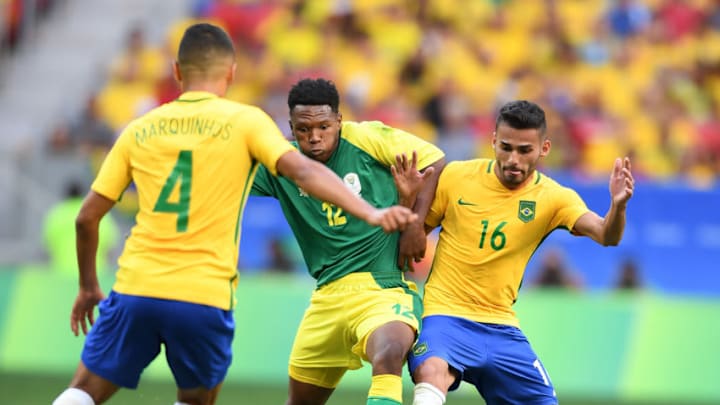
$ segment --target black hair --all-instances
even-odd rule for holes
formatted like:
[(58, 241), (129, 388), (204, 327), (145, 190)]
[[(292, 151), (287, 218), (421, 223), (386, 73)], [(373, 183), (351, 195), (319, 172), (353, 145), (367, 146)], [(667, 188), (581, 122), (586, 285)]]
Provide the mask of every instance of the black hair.
[(288, 106), (291, 112), (296, 105), (329, 105), (333, 112), (339, 113), (339, 94), (335, 84), (331, 81), (321, 78), (314, 79), (306, 78), (297, 82), (291, 89), (288, 95)]
[(181, 68), (185, 69), (190, 67), (200, 71), (204, 71), (220, 58), (232, 57), (234, 60), (235, 52), (233, 42), (226, 32), (221, 27), (206, 23), (198, 23), (187, 28), (180, 42), (178, 51), (177, 60)]
[(500, 109), (496, 121), (495, 129), (496, 131), (500, 124), (504, 123), (515, 129), (538, 129), (541, 135), (545, 136), (546, 126), (546, 121), (545, 114), (542, 108), (536, 104), (532, 102), (524, 100), (517, 100), (506, 103)]

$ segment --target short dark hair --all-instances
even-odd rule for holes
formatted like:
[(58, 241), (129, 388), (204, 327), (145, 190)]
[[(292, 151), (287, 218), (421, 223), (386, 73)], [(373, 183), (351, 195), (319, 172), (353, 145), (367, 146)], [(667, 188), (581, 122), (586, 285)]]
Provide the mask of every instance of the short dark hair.
[(332, 81), (321, 78), (314, 79), (306, 78), (297, 82), (291, 89), (288, 95), (288, 106), (291, 112), (296, 105), (329, 105), (334, 113), (339, 112), (339, 94), (335, 85)]
[(225, 58), (230, 57), (234, 59), (235, 53), (233, 42), (225, 31), (221, 27), (206, 23), (198, 23), (187, 28), (180, 42), (177, 58), (178, 63), (182, 69), (190, 68), (201, 71), (205, 71), (221, 58)]
[(496, 121), (495, 130), (503, 123), (515, 129), (535, 129), (539, 130), (540, 134), (544, 136), (546, 131), (546, 121), (545, 114), (542, 108), (535, 103), (525, 100), (516, 100), (504, 104), (499, 111)]

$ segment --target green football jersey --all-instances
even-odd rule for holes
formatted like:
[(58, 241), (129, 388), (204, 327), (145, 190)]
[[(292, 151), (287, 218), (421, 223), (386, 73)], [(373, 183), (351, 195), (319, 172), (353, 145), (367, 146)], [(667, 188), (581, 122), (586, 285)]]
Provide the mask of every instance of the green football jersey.
[[(399, 232), (387, 234), (379, 227), (374, 227), (333, 205), (311, 197), (288, 178), (272, 175), (264, 166), (260, 165), (253, 184), (252, 194), (277, 198), (302, 251), (309, 272), (320, 286), (354, 272), (370, 272), (378, 283), (385, 287), (403, 285), (402, 273), (397, 269), (398, 244)], [(435, 146), (401, 130), (375, 122), (344, 122), (337, 149), (326, 163), (327, 167), (336, 173), (350, 189), (376, 207), (387, 207), (397, 204), (398, 196), (389, 167), (394, 163), (396, 154), (404, 153), (410, 156), (413, 150), (418, 151), (418, 169), (424, 169), (444, 156), (443, 152)]]

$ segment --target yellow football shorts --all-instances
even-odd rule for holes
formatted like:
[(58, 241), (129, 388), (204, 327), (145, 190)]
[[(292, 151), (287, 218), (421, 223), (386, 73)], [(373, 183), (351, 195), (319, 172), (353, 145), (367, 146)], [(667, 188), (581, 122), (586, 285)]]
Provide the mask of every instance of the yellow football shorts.
[(353, 273), (313, 291), (310, 304), (305, 313), (297, 332), (289, 359), (289, 375), (295, 380), (327, 388), (334, 388), (348, 369), (357, 369), (362, 367), (362, 360), (367, 361), (366, 344), (369, 337), (374, 330), (390, 321), (401, 321), (411, 326), (417, 333), (422, 311), (422, 304), (415, 285), (411, 282), (406, 282), (409, 287), (381, 288), (369, 273)]

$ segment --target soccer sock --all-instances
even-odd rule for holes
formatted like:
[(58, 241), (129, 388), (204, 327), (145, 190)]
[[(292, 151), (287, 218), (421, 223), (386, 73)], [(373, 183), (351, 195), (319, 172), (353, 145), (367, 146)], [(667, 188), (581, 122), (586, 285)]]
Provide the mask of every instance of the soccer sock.
[(431, 384), (427, 383), (417, 383), (414, 388), (414, 398), (413, 405), (444, 405), (446, 397), (440, 390)]
[(402, 405), (402, 380), (400, 376), (390, 374), (372, 375), (372, 383), (368, 394), (367, 405)]
[(80, 389), (76, 388), (68, 388), (59, 395), (51, 405), (95, 405), (94, 401), (90, 395), (86, 392)]

